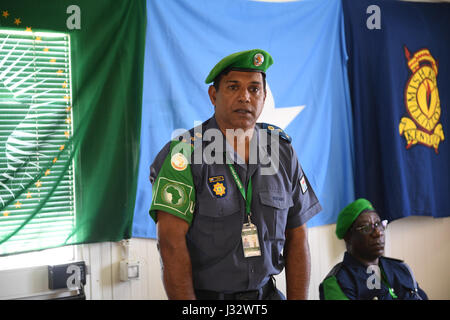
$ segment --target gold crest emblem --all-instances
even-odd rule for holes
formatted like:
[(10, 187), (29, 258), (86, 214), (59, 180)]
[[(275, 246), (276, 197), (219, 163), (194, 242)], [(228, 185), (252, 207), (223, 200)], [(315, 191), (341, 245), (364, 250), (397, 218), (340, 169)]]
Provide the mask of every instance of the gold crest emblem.
[(222, 183), (218, 182), (213, 186), (213, 190), (217, 196), (224, 196), (226, 193), (226, 189), (224, 185)]
[(407, 82), (405, 90), (405, 104), (409, 117), (403, 117), (399, 125), (399, 133), (405, 137), (407, 144), (406, 149), (410, 148), (417, 143), (434, 148), (436, 153), (438, 153), (439, 144), (444, 138), (443, 128), (439, 121), (441, 113), (441, 109), (437, 83), (438, 68), (438, 64), (428, 49), (422, 49), (418, 51), (411, 57), (409, 50), (404, 46), (408, 66), (412, 73)]
[(224, 175), (218, 175), (220, 176), (216, 176), (210, 177), (208, 178), (208, 182), (211, 190), (216, 197), (218, 198), (222, 198), (226, 196), (227, 192), (227, 188), (226, 184), (225, 177)]

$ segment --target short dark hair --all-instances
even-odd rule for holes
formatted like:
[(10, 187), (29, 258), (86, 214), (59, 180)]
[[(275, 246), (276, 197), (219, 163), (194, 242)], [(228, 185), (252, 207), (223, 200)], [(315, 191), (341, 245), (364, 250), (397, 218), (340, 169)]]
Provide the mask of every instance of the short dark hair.
[(219, 90), (220, 84), (221, 79), (231, 71), (240, 71), (253, 72), (257, 72), (261, 74), (263, 79), (263, 89), (265, 93), (266, 91), (266, 74), (263, 72), (258, 70), (252, 69), (232, 68), (225, 68), (215, 79), (214, 78), (213, 85), (217, 92)]

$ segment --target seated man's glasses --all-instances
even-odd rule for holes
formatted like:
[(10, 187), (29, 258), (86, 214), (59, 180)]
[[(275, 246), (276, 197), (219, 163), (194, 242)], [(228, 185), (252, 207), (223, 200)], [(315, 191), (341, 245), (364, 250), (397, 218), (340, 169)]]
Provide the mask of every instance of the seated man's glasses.
[(374, 223), (361, 225), (362, 226), (354, 227), (356, 228), (354, 229), (363, 234), (370, 234), (376, 229), (380, 231), (385, 231), (387, 224), (388, 221), (386, 220), (382, 220), (384, 221), (379, 221)]

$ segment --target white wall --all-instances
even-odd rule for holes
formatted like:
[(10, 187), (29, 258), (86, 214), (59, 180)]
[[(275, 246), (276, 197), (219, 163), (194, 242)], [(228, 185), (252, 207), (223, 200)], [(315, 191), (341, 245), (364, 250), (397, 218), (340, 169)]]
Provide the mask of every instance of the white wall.
[[(427, 217), (409, 217), (389, 223), (386, 238), (386, 256), (403, 259), (411, 266), (420, 285), (427, 293), (430, 299), (450, 299), (450, 270), (448, 266), (450, 262), (450, 218), (435, 219)], [(122, 257), (122, 247), (120, 243), (107, 243), (83, 245), (81, 249), (82, 257), (90, 265), (91, 273), (87, 279), (86, 293), (89, 299), (147, 299), (158, 300), (167, 298), (161, 281), (160, 262), (155, 240), (132, 238), (130, 246), (130, 257), (139, 260), (141, 264), (141, 279), (124, 282), (119, 281), (119, 262)], [(309, 299), (319, 299), (318, 285), (335, 264), (341, 261), (345, 249), (344, 242), (337, 239), (334, 233), (335, 224), (309, 228), (309, 238), (312, 269)], [(283, 292), (285, 289), (284, 274), (277, 277), (277, 285)]]
[(139, 279), (126, 281), (127, 282), (120, 281), (119, 266), (120, 261), (126, 256), (123, 244), (122, 242), (108, 242), (84, 245), (79, 247), (79, 259), (85, 261), (89, 267), (89, 272), (85, 289), (87, 299), (98, 300), (148, 299), (155, 300), (167, 299), (163, 286), (161, 278), (159, 254), (156, 247), (156, 241), (152, 239), (140, 239), (134, 238), (130, 240), (129, 259), (139, 261), (140, 265)]

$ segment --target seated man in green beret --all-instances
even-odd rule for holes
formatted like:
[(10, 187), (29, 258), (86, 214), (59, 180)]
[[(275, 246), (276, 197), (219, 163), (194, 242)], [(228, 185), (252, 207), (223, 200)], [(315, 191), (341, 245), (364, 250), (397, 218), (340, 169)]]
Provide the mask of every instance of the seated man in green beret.
[(428, 299), (424, 291), (419, 287), (409, 266), (401, 260), (383, 257), (384, 252), (386, 220), (382, 221), (372, 205), (368, 200), (360, 198), (347, 206), (340, 212), (337, 220), (336, 231), (337, 238), (345, 240), (347, 252), (345, 252), (343, 261), (335, 266), (320, 285), (319, 290), (321, 300), (390, 300), (396, 299), (405, 300), (423, 300)]

